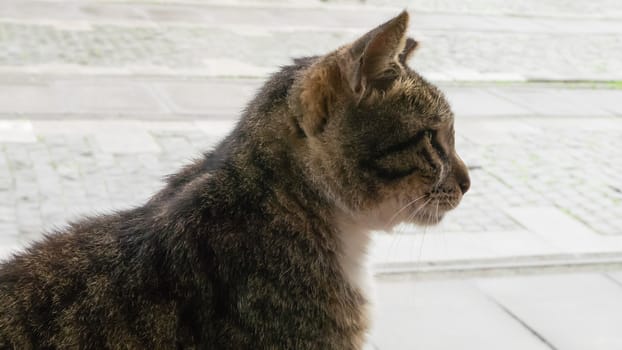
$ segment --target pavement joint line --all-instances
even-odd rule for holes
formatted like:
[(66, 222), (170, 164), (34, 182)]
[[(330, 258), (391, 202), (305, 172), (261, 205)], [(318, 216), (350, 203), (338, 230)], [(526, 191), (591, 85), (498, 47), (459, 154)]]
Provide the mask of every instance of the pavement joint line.
[[(52, 122), (65, 121), (118, 121), (131, 119), (146, 122), (152, 121), (161, 122), (189, 121), (230, 120), (236, 120), (242, 117), (243, 112), (232, 109), (230, 110), (207, 110), (203, 113), (178, 111), (172, 112), (156, 112), (144, 113), (128, 111), (92, 111), (76, 113), (68, 112), (40, 113), (42, 112), (20, 112), (0, 113), (0, 120), (12, 121), (17, 120), (46, 121)], [(472, 121), (495, 121), (525, 118), (533, 118), (534, 114), (516, 115), (507, 115), (500, 114), (496, 115), (487, 115), (479, 116), (475, 115), (463, 116), (458, 115), (461, 119)], [(573, 115), (565, 116), (543, 115), (537, 115), (538, 118), (545, 118), (565, 120), (572, 119), (606, 119), (617, 122), (622, 116), (622, 115), (602, 116), (593, 116), (589, 115)], [(480, 170), (480, 168), (474, 170)]]
[(622, 287), (622, 282), (620, 281), (608, 274), (605, 274), (606, 278), (613, 282), (615, 284), (621, 287)]
[[(112, 68), (99, 66), (85, 66), (77, 64), (68, 64), (61, 64), (4, 65), (0, 65), (0, 74), (38, 74), (69, 75), (94, 75), (99, 76), (103, 75), (122, 76), (148, 75), (170, 77), (177, 77), (184, 74), (190, 74), (197, 77), (229, 79), (242, 79), (253, 78), (264, 79), (278, 71), (278, 67), (266, 66), (258, 66), (254, 73), (232, 73), (226, 74), (212, 73), (207, 65), (195, 68), (183, 69), (172, 69), (166, 66), (139, 65), (135, 66), (116, 67)], [(529, 79), (517, 72), (497, 72), (483, 73), (475, 71), (467, 75), (459, 72), (449, 71), (445, 72), (419, 71), (425, 77), (433, 77), (432, 81), (443, 82), (494, 82), (517, 83), (524, 82)]]
[[(201, 82), (226, 83), (231, 82), (240, 83), (245, 82), (260, 83), (265, 82), (266, 77), (233, 77), (229, 76), (221, 77), (183, 74), (183, 72), (169, 72), (169, 74), (141, 74), (124, 70), (123, 74), (118, 73), (122, 70), (115, 70), (101, 69), (101, 73), (79, 72), (65, 73), (61, 71), (39, 72), (22, 70), (16, 66), (0, 66), (0, 84), (34, 84), (59, 80), (76, 81), (94, 78), (118, 81), (129, 81), (160, 82), (164, 83), (173, 82)], [(506, 80), (464, 81), (452, 80), (438, 81), (428, 78), (429, 81), (436, 82), (442, 87), (448, 87), (472, 89), (515, 87), (526, 88), (543, 88), (572, 90), (581, 89), (618, 91), (622, 88), (609, 85), (620, 82), (620, 80), (603, 80), (529, 79), (512, 81)], [(27, 81), (23, 77), (27, 75)]]
[(418, 276), (479, 276), (498, 275), (511, 273), (518, 274), (525, 274), (538, 273), (546, 271), (555, 272), (598, 271), (615, 271), (622, 270), (622, 254), (586, 254), (582, 255), (572, 254), (553, 256), (536, 256), (525, 258), (510, 257), (506, 258), (483, 259), (440, 262), (436, 261), (428, 263), (416, 262), (394, 263), (377, 263), (372, 265), (372, 270), (376, 276), (405, 276), (409, 275)]
[[(211, 73), (205, 67), (176, 70), (165, 66), (134, 66), (118, 67), (84, 66), (76, 64), (59, 64), (47, 65), (35, 64), (31, 65), (0, 65), (0, 75), (29, 75), (47, 77), (87, 77), (150, 78), (173, 78), (177, 80), (194, 79), (219, 79), (232, 81), (245, 79), (264, 80), (277, 71), (277, 67), (262, 67), (262, 73), (256, 74), (219, 74)], [(540, 78), (526, 77), (519, 73), (506, 72), (484, 73), (476, 72), (480, 79), (451, 77), (452, 74), (444, 72), (427, 72), (423, 71), (419, 73), (433, 82), (442, 83), (475, 84), (495, 84), (495, 87), (502, 84), (569, 84), (612, 84), (621, 81), (622, 77), (594, 78), (579, 79), (549, 78), (544, 77)], [(508, 77), (503, 79), (491, 79), (500, 75)], [(270, 73), (264, 73), (264, 68), (270, 69)], [(613, 87), (609, 90), (621, 90)], [(451, 76), (445, 79), (447, 75)]]
[[(55, 112), (51, 113), (31, 112), (14, 112), (4, 113), (0, 112), (0, 120), (12, 121), (17, 120), (46, 121), (52, 122), (67, 121), (116, 121), (132, 119), (144, 122), (155, 121), (160, 122), (191, 121), (195, 120), (199, 121), (220, 120), (237, 120), (242, 116), (242, 112), (233, 108), (230, 110), (207, 110), (203, 113), (178, 111), (172, 112), (154, 112), (146, 113), (116, 110), (117, 111), (106, 111), (70, 112)], [(496, 121), (514, 119), (534, 118), (534, 114), (516, 115), (515, 114), (509, 115), (497, 114), (499, 115), (485, 115), (479, 116), (475, 115), (463, 116), (458, 115), (458, 117), (472, 121)], [(618, 115), (604, 116), (600, 115), (594, 116), (588, 115), (571, 115), (567, 116), (549, 115), (537, 115), (537, 118), (546, 118), (563, 120), (602, 119), (613, 121), (618, 121), (622, 115)], [(501, 178), (496, 179), (503, 182)]]
[[(213, 73), (213, 69), (209, 69), (208, 65), (195, 68), (177, 70), (164, 66), (138, 66), (116, 67), (86, 66), (75, 64), (58, 64), (48, 65), (35, 64), (18, 66), (10, 65), (0, 65), (0, 74), (17, 74), (91, 76), (108, 76), (129, 77), (142, 76), (165, 77), (177, 77), (188, 75), (195, 77), (222, 79), (266, 79), (272, 74), (278, 71), (278, 67), (265, 66), (257, 67), (256, 72), (245, 70), (245, 72), (224, 74), (218, 73)], [(430, 81), (442, 83), (448, 82), (467, 83), (519, 83), (530, 82), (530, 79), (519, 73), (513, 72), (496, 72), (488, 73), (474, 72), (467, 77), (460, 77), (460, 73), (445, 72), (419, 71), (423, 77), (427, 77)], [(543, 79), (534, 80), (534, 82), (563, 82), (563, 80)], [(593, 82), (610, 83), (618, 80), (603, 80), (591, 79), (586, 81)], [(501, 75), (504, 79), (498, 79)]]
[(168, 113), (177, 115), (177, 113), (172, 112), (180, 109), (171, 97), (159, 88), (154, 85), (148, 85), (148, 88), (152, 95), (155, 96), (160, 103), (164, 105)]
[(172, 122), (182, 120), (186, 121), (191, 120), (196, 120), (223, 119), (235, 119), (239, 118), (241, 114), (224, 111), (220, 113), (208, 111), (204, 113), (169, 112), (161, 113), (152, 112), (148, 113), (125, 112), (119, 111), (88, 111), (90, 112), (76, 113), (65, 112), (53, 113), (34, 113), (26, 112), (0, 113), (0, 120), (20, 120), (43, 121), (81, 121), (114, 121), (134, 119), (146, 122), (153, 121), (170, 121)]
[(551, 350), (559, 350), (541, 334), (527, 323), (519, 317), (507, 307), (491, 295), (482, 291), (482, 292), (488, 300), (494, 304), (498, 307), (511, 318), (521, 325), (524, 328), (528, 331)]

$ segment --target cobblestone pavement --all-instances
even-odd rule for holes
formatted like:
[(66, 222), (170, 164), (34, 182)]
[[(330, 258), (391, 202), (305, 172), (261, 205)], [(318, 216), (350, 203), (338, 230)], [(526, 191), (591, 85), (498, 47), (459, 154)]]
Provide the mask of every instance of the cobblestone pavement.
[[(201, 5), (197, 3), (146, 3), (38, 2), (4, 1), (0, 9), (0, 67), (58, 69), (59, 65), (87, 70), (132, 68), (150, 72), (168, 71), (172, 72), (183, 71), (214, 76), (263, 76), (280, 65), (289, 63), (291, 57), (320, 54), (336, 48), (399, 11), (399, 7), (344, 7), (331, 2), (322, 6), (311, 4), (289, 7), (277, 2), (262, 5), (240, 4)], [(436, 80), (514, 80), (535, 79), (558, 80), (622, 80), (622, 22), (616, 19), (571, 18), (523, 16), (508, 16), (502, 11), (490, 13), (479, 8), (506, 8), (493, 2), (453, 2), (456, 13), (443, 13), (450, 2), (436, 1), (414, 5), (412, 27), (416, 36), (424, 45), (412, 62), (414, 67)], [(517, 9), (531, 8), (539, 13), (552, 3), (534, 1)], [(578, 6), (563, 7), (570, 11)]]
[(456, 13), (499, 14), (518, 16), (553, 17), (588, 18), (622, 18), (622, 4), (616, 0), (600, 0), (587, 2), (579, 0), (533, 0), (508, 2), (503, 0), (468, 0), (464, 1), (448, 0), (365, 0), (365, 3), (377, 5), (406, 6), (425, 11)]
[[(460, 149), (467, 159), (474, 156), (482, 162), (472, 172), (477, 183), (481, 183), (485, 191), (477, 192), (465, 201), (464, 217), (459, 222), (473, 222), (471, 230), (475, 232), (513, 229), (517, 226), (507, 217), (489, 212), (491, 203), (495, 203), (495, 207), (528, 206), (538, 207), (552, 204), (602, 234), (622, 234), (622, 179), (619, 175), (622, 169), (622, 129), (620, 120), (612, 120), (598, 128), (592, 129), (594, 120), (587, 119), (573, 120), (570, 126), (563, 125), (564, 121), (557, 120), (544, 122), (531, 119), (523, 119), (518, 122), (499, 123), (494, 140), (474, 139), (470, 137), (459, 144)], [(465, 208), (479, 208), (471, 213)], [(495, 125), (488, 121), (487, 126)], [(484, 127), (484, 123), (478, 125)]]

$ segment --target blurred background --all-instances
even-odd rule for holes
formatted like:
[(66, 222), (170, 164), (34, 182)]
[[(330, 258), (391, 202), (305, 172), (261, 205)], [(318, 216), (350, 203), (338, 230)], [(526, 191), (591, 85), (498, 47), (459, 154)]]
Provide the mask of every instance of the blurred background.
[(456, 113), (457, 150), (471, 168), (472, 187), (461, 204), (439, 227), (424, 229), (403, 225), (390, 235), (377, 234), (369, 257), (376, 281), (376, 314), (368, 349), (544, 349), (567, 350), (622, 349), (622, 119), (622, 0), (522, 0), (307, 1), (89, 0), (1, 0), (0, 5), (0, 257), (81, 215), (107, 212), (142, 203), (162, 186), (162, 176), (172, 173), (221, 139), (230, 129), (246, 103), (270, 73), (299, 56), (323, 54), (346, 43), (407, 8), (411, 15), (411, 33), (422, 45), (409, 64), (445, 92)]

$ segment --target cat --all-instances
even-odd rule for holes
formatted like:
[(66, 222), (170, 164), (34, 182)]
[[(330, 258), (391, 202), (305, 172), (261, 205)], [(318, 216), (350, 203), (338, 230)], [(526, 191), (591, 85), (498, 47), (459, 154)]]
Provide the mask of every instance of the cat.
[(0, 264), (0, 349), (362, 349), (370, 321), (363, 266), (371, 230), (387, 229), (401, 222), (429, 225), (439, 222), (445, 213), (457, 206), (469, 186), (469, 173), (454, 149), (453, 111), (441, 92), (406, 65), (418, 42), (406, 36), (409, 15), (405, 11), (354, 41), (326, 55), (298, 59), (272, 76), (248, 105), (235, 129), (210, 153), (168, 178), (165, 188), (140, 207), (81, 220), (51, 234)]

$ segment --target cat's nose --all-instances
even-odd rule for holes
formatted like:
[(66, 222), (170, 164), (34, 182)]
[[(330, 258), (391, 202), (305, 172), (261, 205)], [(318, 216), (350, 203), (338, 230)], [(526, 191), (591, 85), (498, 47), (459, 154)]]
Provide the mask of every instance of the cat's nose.
[(470, 180), (468, 176), (468, 174), (465, 179), (462, 179), (462, 181), (458, 181), (458, 183), (463, 195), (469, 190), (470, 186)]
[(469, 190), (470, 186), (470, 177), (466, 166), (462, 160), (456, 155), (455, 159), (454, 168), (454, 177), (463, 195)]

